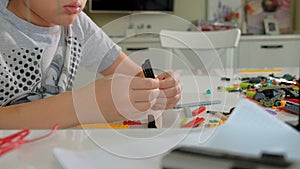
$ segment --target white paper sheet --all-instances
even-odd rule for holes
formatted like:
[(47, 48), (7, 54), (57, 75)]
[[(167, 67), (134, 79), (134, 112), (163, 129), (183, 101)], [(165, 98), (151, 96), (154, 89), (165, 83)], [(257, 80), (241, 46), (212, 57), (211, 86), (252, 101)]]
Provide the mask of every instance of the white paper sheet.
[(238, 105), (229, 119), (226, 124), (219, 127), (214, 134), (210, 139), (205, 146), (211, 147), (228, 151), (252, 155), (259, 155), (263, 152), (281, 153), (285, 154), (286, 158), (293, 160), (300, 160), (300, 133), (290, 126), (278, 119), (274, 116), (266, 112), (263, 108), (248, 100), (242, 100)]
[[(127, 139), (123, 136), (123, 141), (118, 143), (111, 141), (110, 145), (105, 145), (98, 142), (99, 147), (92, 150), (80, 152), (79, 151), (75, 152), (75, 151), (58, 148), (53, 150), (55, 157), (59, 162), (65, 169), (80, 169), (84, 168), (95, 169), (99, 168), (112, 169), (120, 168), (125, 169), (158, 169), (160, 160), (169, 150), (179, 144), (182, 139), (187, 135), (188, 130), (184, 130), (176, 129), (177, 131), (173, 130), (164, 136), (157, 135), (156, 137), (143, 138)], [(103, 134), (107, 137), (109, 133), (102, 132), (99, 134)], [(132, 132), (128, 130), (128, 133), (133, 133), (137, 131), (132, 129)], [(112, 136), (110, 139), (115, 140)], [(99, 138), (94, 137), (95, 140)], [(143, 132), (146, 134), (148, 132)]]
[(81, 152), (75, 152), (70, 150), (60, 149), (57, 148), (53, 151), (56, 158), (62, 166), (65, 169), (85, 169), (83, 168), (90, 169), (115, 169), (119, 168), (126, 169), (152, 169), (159, 168), (159, 157), (140, 159), (128, 159), (123, 157), (119, 157), (113, 154), (111, 154), (103, 150), (99, 149), (91, 151)]

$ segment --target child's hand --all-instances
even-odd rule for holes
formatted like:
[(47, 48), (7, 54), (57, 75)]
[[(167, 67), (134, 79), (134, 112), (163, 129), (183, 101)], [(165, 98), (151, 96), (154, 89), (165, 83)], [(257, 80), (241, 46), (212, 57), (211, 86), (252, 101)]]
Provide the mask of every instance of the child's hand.
[(103, 78), (103, 79), (96, 82), (96, 92), (98, 103), (102, 113), (116, 111), (120, 113), (121, 115), (127, 119), (133, 119), (138, 118), (145, 115), (148, 110), (151, 110), (154, 105), (157, 101), (157, 98), (160, 92), (159, 87), (159, 79), (143, 78), (134, 76), (130, 76), (121, 74), (115, 74), (108, 77)]
[(181, 98), (181, 87), (179, 74), (178, 74), (174, 72), (166, 72), (157, 76), (157, 79), (159, 79), (159, 85), (160, 93), (155, 104), (153, 108), (155, 110), (166, 109), (173, 108)]

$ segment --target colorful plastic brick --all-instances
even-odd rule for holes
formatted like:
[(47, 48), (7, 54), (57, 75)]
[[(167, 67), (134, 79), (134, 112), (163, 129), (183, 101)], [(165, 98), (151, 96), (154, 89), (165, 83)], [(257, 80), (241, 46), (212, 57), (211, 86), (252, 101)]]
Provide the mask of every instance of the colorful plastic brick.
[(196, 118), (192, 120), (186, 124), (180, 127), (183, 128), (191, 128), (199, 126), (203, 121), (204, 121), (206, 120), (202, 117), (196, 117)]
[(200, 106), (200, 107), (192, 111), (192, 115), (195, 116), (199, 115), (200, 114), (206, 110), (206, 107), (204, 106)]

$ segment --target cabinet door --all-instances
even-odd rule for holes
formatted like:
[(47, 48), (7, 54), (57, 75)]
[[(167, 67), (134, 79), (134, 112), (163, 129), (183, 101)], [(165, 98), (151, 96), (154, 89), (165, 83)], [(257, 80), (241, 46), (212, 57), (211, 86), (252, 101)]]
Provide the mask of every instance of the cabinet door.
[(138, 64), (142, 64), (145, 60), (146, 59), (150, 59), (151, 63), (152, 66), (155, 71), (155, 73), (159, 73), (167, 70), (169, 65), (170, 55), (169, 51), (162, 49), (159, 39), (155, 40), (147, 40), (147, 39), (144, 41), (140, 40), (136, 40), (126, 41), (119, 43), (118, 44), (127, 55), (134, 61)]
[(238, 57), (237, 66), (239, 68), (257, 68), (261, 69), (266, 68), (272, 68), (293, 67), (299, 67), (300, 49), (300, 40), (273, 40), (275, 41), (269, 40), (251, 40), (249, 41), (245, 40), (240, 42), (238, 53)]

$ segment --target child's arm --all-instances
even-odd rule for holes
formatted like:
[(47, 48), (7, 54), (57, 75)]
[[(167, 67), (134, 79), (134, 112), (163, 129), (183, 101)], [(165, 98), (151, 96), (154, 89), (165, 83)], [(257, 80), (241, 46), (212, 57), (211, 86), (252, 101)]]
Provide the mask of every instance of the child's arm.
[(121, 51), (118, 58), (117, 59), (112, 65), (105, 70), (101, 72), (100, 73), (105, 76), (108, 76), (114, 74), (112, 73), (117, 73), (124, 74), (132, 76), (144, 77), (142, 68), (130, 59), (125, 53)]
[[(136, 65), (130, 60), (125, 60), (126, 56), (121, 54), (119, 58), (106, 70), (102, 73), (106, 76), (87, 86), (80, 89), (59, 94), (51, 97), (28, 103), (15, 105), (4, 107), (0, 107), (0, 129), (35, 128), (50, 128), (57, 123), (59, 123), (61, 128), (73, 127), (80, 123), (110, 122), (124, 119), (128, 115), (137, 115), (138, 111), (143, 111), (148, 109), (152, 106), (155, 99), (158, 94), (158, 79), (148, 79), (137, 77), (133, 78), (132, 76), (119, 74), (109, 75), (115, 72), (116, 74), (117, 67), (122, 68), (122, 64), (127, 71), (122, 70), (129, 74), (135, 70), (140, 71), (140, 67)], [(128, 88), (126, 88), (125, 84), (129, 84)], [(121, 115), (119, 112), (126, 113)], [(127, 66), (131, 66), (130, 70)], [(149, 96), (153, 94), (153, 98)]]
[[(66, 128), (75, 126), (81, 123), (94, 123), (109, 122), (132, 118), (140, 116), (142, 112), (158, 105), (169, 105), (167, 106), (161, 106), (157, 109), (167, 108), (176, 103), (179, 99), (180, 92), (178, 80), (170, 75), (160, 75), (157, 79), (144, 78), (140, 67), (128, 58), (122, 51), (117, 60), (107, 69), (101, 72), (105, 77), (100, 79), (89, 85), (80, 89), (63, 93), (44, 99), (28, 103), (3, 107), (0, 108), (0, 129), (6, 129), (29, 128), (51, 128), (54, 124), (59, 123), (61, 128)], [(156, 99), (159, 94), (161, 99)]]
[(72, 92), (66, 92), (61, 94), (51, 97), (28, 103), (21, 104), (4, 107), (0, 107), (0, 129), (8, 129), (31, 128), (50, 128), (59, 122), (61, 128), (71, 127), (78, 123), (78, 121), (74, 112), (73, 104), (72, 99)]
[[(66, 92), (47, 98), (28, 103), (9, 106), (0, 108), (0, 129), (7, 129), (30, 128), (50, 128), (59, 122), (61, 128), (66, 128), (75, 126), (81, 123), (103, 123), (115, 121), (124, 120), (127, 118), (139, 117), (140, 116), (139, 112), (150, 109), (158, 94), (158, 80), (146, 79), (137, 77), (133, 79), (129, 76), (118, 75), (115, 77), (105, 77), (98, 80), (94, 83), (80, 89), (75, 90), (71, 92)], [(131, 82), (136, 84), (131, 86), (127, 89), (122, 84), (129, 84)], [(140, 86), (143, 88), (134, 88), (134, 86)]]

